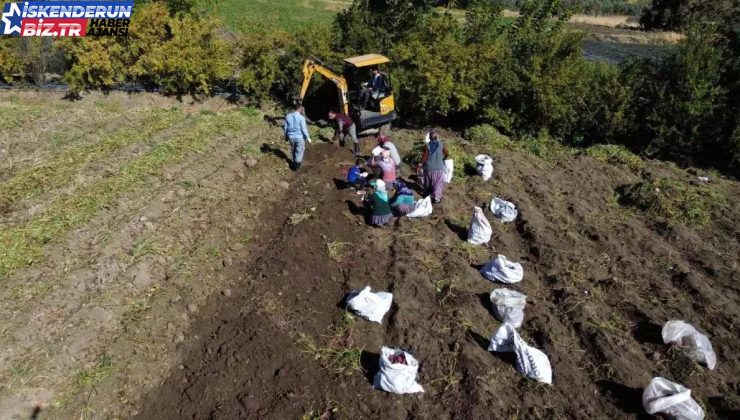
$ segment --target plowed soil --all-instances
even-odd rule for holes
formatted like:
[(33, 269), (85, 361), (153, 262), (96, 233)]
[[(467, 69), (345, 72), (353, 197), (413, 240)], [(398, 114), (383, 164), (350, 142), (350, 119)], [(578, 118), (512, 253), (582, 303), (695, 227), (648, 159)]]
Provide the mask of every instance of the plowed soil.
[[(622, 185), (637, 182), (644, 176), (581, 155), (552, 163), (517, 152), (501, 151), (495, 155), (496, 178), (485, 184), (478, 176), (454, 179), (443, 202), (428, 219), (398, 219), (383, 229), (367, 227), (356, 209), (360, 196), (339, 188), (343, 170), (353, 161), (350, 152), (327, 143), (309, 146), (304, 170), (284, 178), (290, 185), (286, 193), (266, 191), (281, 198), (263, 214), (248, 256), (218, 273), (233, 281), (229, 292), (211, 296), (185, 334), (181, 363), (129, 413), (144, 419), (329, 418), (449, 419), (456, 418), (631, 418), (643, 416), (641, 390), (656, 375), (687, 385), (712, 418), (737, 418), (740, 411), (738, 355), (740, 222), (737, 183), (717, 178), (712, 186), (727, 200), (709, 226), (702, 229), (665, 225), (617, 204), (614, 192)], [(500, 324), (491, 315), (488, 294), (498, 286), (480, 276), (478, 268), (499, 253), (524, 264), (525, 280), (511, 287), (529, 296), (521, 336), (548, 355), (554, 371), (552, 387), (527, 380), (516, 371), (511, 358), (487, 352), (488, 339)], [(394, 293), (394, 306), (381, 325), (357, 319), (343, 344), (361, 348), (360, 369), (337, 373), (305, 343), (329, 348), (338, 344), (331, 336), (345, 313), (341, 301), (347, 292), (367, 285)], [(371, 389), (382, 345), (408, 349), (421, 363), (418, 380), (426, 393), (400, 396)], [(669, 319), (685, 319), (709, 336), (719, 359), (712, 372), (661, 342), (660, 327)], [(495, 194), (515, 202), (521, 211), (515, 223), (499, 224), (486, 209), (494, 231), (490, 247), (474, 247), (464, 242), (474, 204), (486, 207)], [(696, 176), (667, 165), (651, 162), (649, 171), (685, 180)], [(408, 150), (419, 133), (395, 132), (401, 150)], [(329, 259), (328, 244), (347, 243), (346, 252)], [(460, 138), (447, 134), (449, 141), (462, 142)]]

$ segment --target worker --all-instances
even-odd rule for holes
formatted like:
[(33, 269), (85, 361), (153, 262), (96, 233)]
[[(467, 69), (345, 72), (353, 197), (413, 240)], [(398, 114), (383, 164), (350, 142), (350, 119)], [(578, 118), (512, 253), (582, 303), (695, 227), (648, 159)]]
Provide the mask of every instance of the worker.
[(292, 170), (297, 171), (301, 168), (305, 147), (305, 142), (311, 142), (306, 123), (303, 106), (299, 103), (294, 106), (294, 111), (285, 116), (284, 131), (287, 141), (290, 143), (292, 156)]
[(386, 187), (391, 189), (396, 180), (396, 167), (395, 163), (391, 157), (390, 150), (387, 148), (381, 148), (380, 154), (371, 158), (367, 162), (368, 167), (373, 168), (380, 168), (380, 176)]
[(385, 76), (380, 73), (379, 69), (376, 67), (372, 69), (372, 74), (370, 79), (367, 84), (367, 88), (363, 91), (362, 98), (362, 105), (363, 109), (367, 108), (369, 101), (371, 97), (377, 101), (380, 97), (386, 93), (386, 85)]
[(376, 138), (378, 145), (389, 150), (391, 157), (395, 163), (397, 171), (402, 163), (401, 158), (396, 146), (392, 143), (389, 137), (383, 134), (379, 134)]
[(369, 224), (375, 227), (380, 227), (386, 225), (392, 219), (392, 214), (390, 206), (388, 202), (388, 195), (386, 191), (386, 184), (381, 180), (377, 179), (370, 182), (370, 196), (364, 198), (363, 202), (366, 211)]
[(356, 126), (352, 120), (348, 115), (331, 110), (328, 115), (330, 120), (336, 121), (337, 125), (336, 133), (339, 139), (340, 146), (344, 148), (347, 136), (349, 136), (353, 143), (354, 156), (355, 154), (356, 158), (359, 154), (359, 142), (356, 131)]
[(446, 147), (439, 138), (437, 131), (433, 128), (429, 133), (429, 143), (425, 144), (418, 170), (423, 170), (422, 186), (424, 189), (424, 196), (431, 195), (435, 204), (441, 202), (445, 185), (445, 165), (444, 160), (449, 158), (449, 153)]

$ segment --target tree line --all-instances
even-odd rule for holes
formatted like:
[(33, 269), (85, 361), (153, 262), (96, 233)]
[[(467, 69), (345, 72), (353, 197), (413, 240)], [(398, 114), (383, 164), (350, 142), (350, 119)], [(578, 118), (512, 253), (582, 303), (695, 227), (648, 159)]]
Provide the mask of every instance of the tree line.
[(632, 60), (618, 66), (587, 61), (580, 50), (584, 35), (565, 26), (573, 10), (564, 0), (527, 0), (519, 6), (521, 16), (511, 23), (502, 18), (503, 3), (484, 0), (470, 0), (464, 20), (434, 9), (428, 0), (356, 0), (329, 25), (293, 32), (235, 34), (226, 30), (217, 18), (203, 11), (202, 3), (196, 0), (175, 0), (138, 3), (127, 38), (64, 39), (49, 45), (47, 40), (0, 40), (0, 79), (10, 83), (39, 64), (38, 56), (49, 56), (63, 63), (64, 79), (73, 93), (87, 89), (109, 89), (128, 82), (157, 88), (165, 94), (210, 95), (215, 87), (231, 82), (252, 100), (272, 99), (289, 102), (297, 91), (302, 60), (313, 54), (340, 68), (343, 57), (377, 51), (391, 57), (394, 87), (402, 122), (409, 124), (443, 123), (463, 128), (484, 123), (515, 139), (546, 135), (571, 146), (587, 146), (598, 143), (620, 144), (648, 157), (672, 160), (680, 164), (709, 167), (740, 177), (740, 22), (739, 0), (680, 0), (688, 6), (680, 21), (671, 20), (672, 12), (660, 13), (664, 0), (653, 0), (652, 11), (657, 27), (679, 28), (686, 38), (662, 58)]

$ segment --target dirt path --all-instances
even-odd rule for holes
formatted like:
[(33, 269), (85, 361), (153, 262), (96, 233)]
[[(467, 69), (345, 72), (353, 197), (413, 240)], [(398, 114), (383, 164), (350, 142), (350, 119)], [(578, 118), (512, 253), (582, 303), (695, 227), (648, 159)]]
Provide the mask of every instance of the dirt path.
[[(530, 160), (514, 153), (501, 152), (495, 167), (506, 176), (487, 185), (474, 178), (457, 185), (430, 218), (414, 221), (403, 218), (384, 230), (368, 228), (352, 211), (358, 196), (337, 189), (332, 181), (351, 160), (349, 153), (326, 144), (309, 148), (305, 172), (293, 178), (284, 202), (262, 218), (262, 249), (239, 269), (244, 281), (236, 283), (231, 296), (213, 297), (189, 332), (182, 363), (158, 389), (151, 391), (138, 412), (138, 418), (298, 418), (306, 414), (353, 418), (473, 418), (497, 413), (502, 418), (629, 418), (641, 413), (640, 391), (653, 375), (665, 375), (688, 385), (712, 415), (723, 417), (736, 413), (740, 402), (733, 373), (739, 364), (733, 355), (740, 347), (732, 326), (738, 319), (737, 308), (719, 312), (714, 308), (730, 308), (737, 296), (736, 275), (713, 248), (704, 248), (701, 258), (715, 269), (711, 274), (683, 264), (694, 257), (683, 241), (695, 233), (679, 230), (667, 238), (655, 234), (650, 223), (612, 204), (614, 187), (634, 180), (636, 176), (584, 157), (562, 166)], [(488, 293), (495, 287), (476, 272), (497, 251), (525, 264), (525, 281), (513, 287), (529, 296), (522, 336), (549, 355), (555, 374), (555, 386), (546, 386), (524, 379), (515, 370), (510, 359), (487, 352), (488, 339), (498, 324), (489, 313)], [(316, 351), (336, 346), (336, 332), (344, 317), (340, 302), (346, 292), (367, 285), (394, 293), (394, 306), (382, 326), (359, 319), (351, 325), (346, 349), (361, 348), (361, 370), (338, 373)], [(398, 396), (372, 390), (370, 381), (377, 368), (378, 351), (383, 344), (408, 349), (421, 361), (419, 380), (426, 394)], [(722, 365), (710, 373), (659, 342), (660, 325), (672, 317), (685, 319), (710, 332)], [(494, 226), (493, 250), (463, 243), (472, 203), (485, 204), (492, 192), (517, 200), (522, 214), (516, 224)], [(350, 242), (349, 251), (337, 262), (327, 257), (327, 243)], [(718, 249), (732, 245), (716, 236)], [(711, 297), (717, 305), (703, 305)], [(720, 298), (716, 289), (730, 294)]]

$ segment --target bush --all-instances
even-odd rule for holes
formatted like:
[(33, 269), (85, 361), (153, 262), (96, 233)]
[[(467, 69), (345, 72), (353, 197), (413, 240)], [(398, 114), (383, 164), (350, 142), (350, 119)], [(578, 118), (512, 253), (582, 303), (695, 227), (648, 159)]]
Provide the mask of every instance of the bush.
[(443, 116), (472, 110), (477, 103), (480, 89), (477, 69), (480, 67), (472, 48), (462, 44), (463, 31), (458, 22), (451, 15), (431, 16), (427, 24), (393, 49), (391, 54), (394, 59), (396, 89), (400, 111), (410, 119), (425, 120), (438, 116)]
[(3, 37), (5, 38), (0, 38), (0, 81), (7, 83), (12, 82), (15, 78), (16, 75), (23, 76), (23, 64), (16, 50), (17, 48), (17, 38)]
[(676, 222), (700, 227), (706, 225), (711, 219), (711, 213), (718, 198), (715, 194), (710, 193), (706, 188), (689, 185), (683, 182), (667, 178), (660, 178), (653, 181), (646, 181), (621, 187), (618, 193), (621, 204), (634, 206), (659, 221), (671, 224)]
[(472, 126), (465, 133), (465, 138), (475, 145), (480, 145), (493, 150), (504, 149), (511, 149), (515, 146), (510, 138), (500, 133), (494, 126), (487, 124)]
[[(165, 36), (154, 40), (154, 44), (149, 52), (138, 59), (131, 72), (146, 84), (159, 86), (164, 94), (211, 94), (214, 86), (231, 75), (230, 50), (226, 42), (216, 35), (216, 31), (219, 27), (219, 22), (212, 18), (201, 18), (189, 15), (170, 18)], [(151, 25), (150, 21), (145, 24)]]
[(606, 145), (598, 145), (592, 146), (586, 149), (585, 153), (602, 162), (625, 167), (634, 172), (640, 171), (644, 166), (642, 159), (628, 150), (624, 146), (608, 144)]
[(211, 94), (215, 84), (230, 76), (229, 49), (226, 43), (215, 34), (220, 22), (209, 17), (203, 18), (190, 15), (181, 15), (170, 17), (167, 7), (161, 3), (152, 3), (140, 6), (132, 17), (128, 37), (84, 39), (66, 39), (67, 55), (71, 65), (64, 77), (73, 93), (88, 88), (106, 90), (126, 82), (141, 83), (149, 87), (159, 87), (164, 94)]
[(633, 131), (627, 140), (631, 148), (658, 158), (672, 160), (686, 166), (711, 166), (723, 170), (732, 170), (732, 158), (738, 151), (733, 145), (732, 136), (738, 126), (737, 116), (740, 111), (740, 104), (736, 99), (740, 93), (740, 85), (736, 82), (740, 76), (740, 67), (737, 34), (734, 41), (717, 29), (718, 25), (697, 23), (688, 28), (686, 41), (660, 63), (645, 61), (631, 64), (625, 70), (625, 78), (632, 86), (633, 92), (630, 102), (630, 118)]
[(280, 34), (270, 37), (253, 33), (242, 35), (237, 44), (237, 55), (241, 57), (239, 74), (237, 78), (239, 87), (243, 93), (253, 98), (260, 100), (269, 98), (281, 74), (279, 62), (281, 53), (288, 41)]

